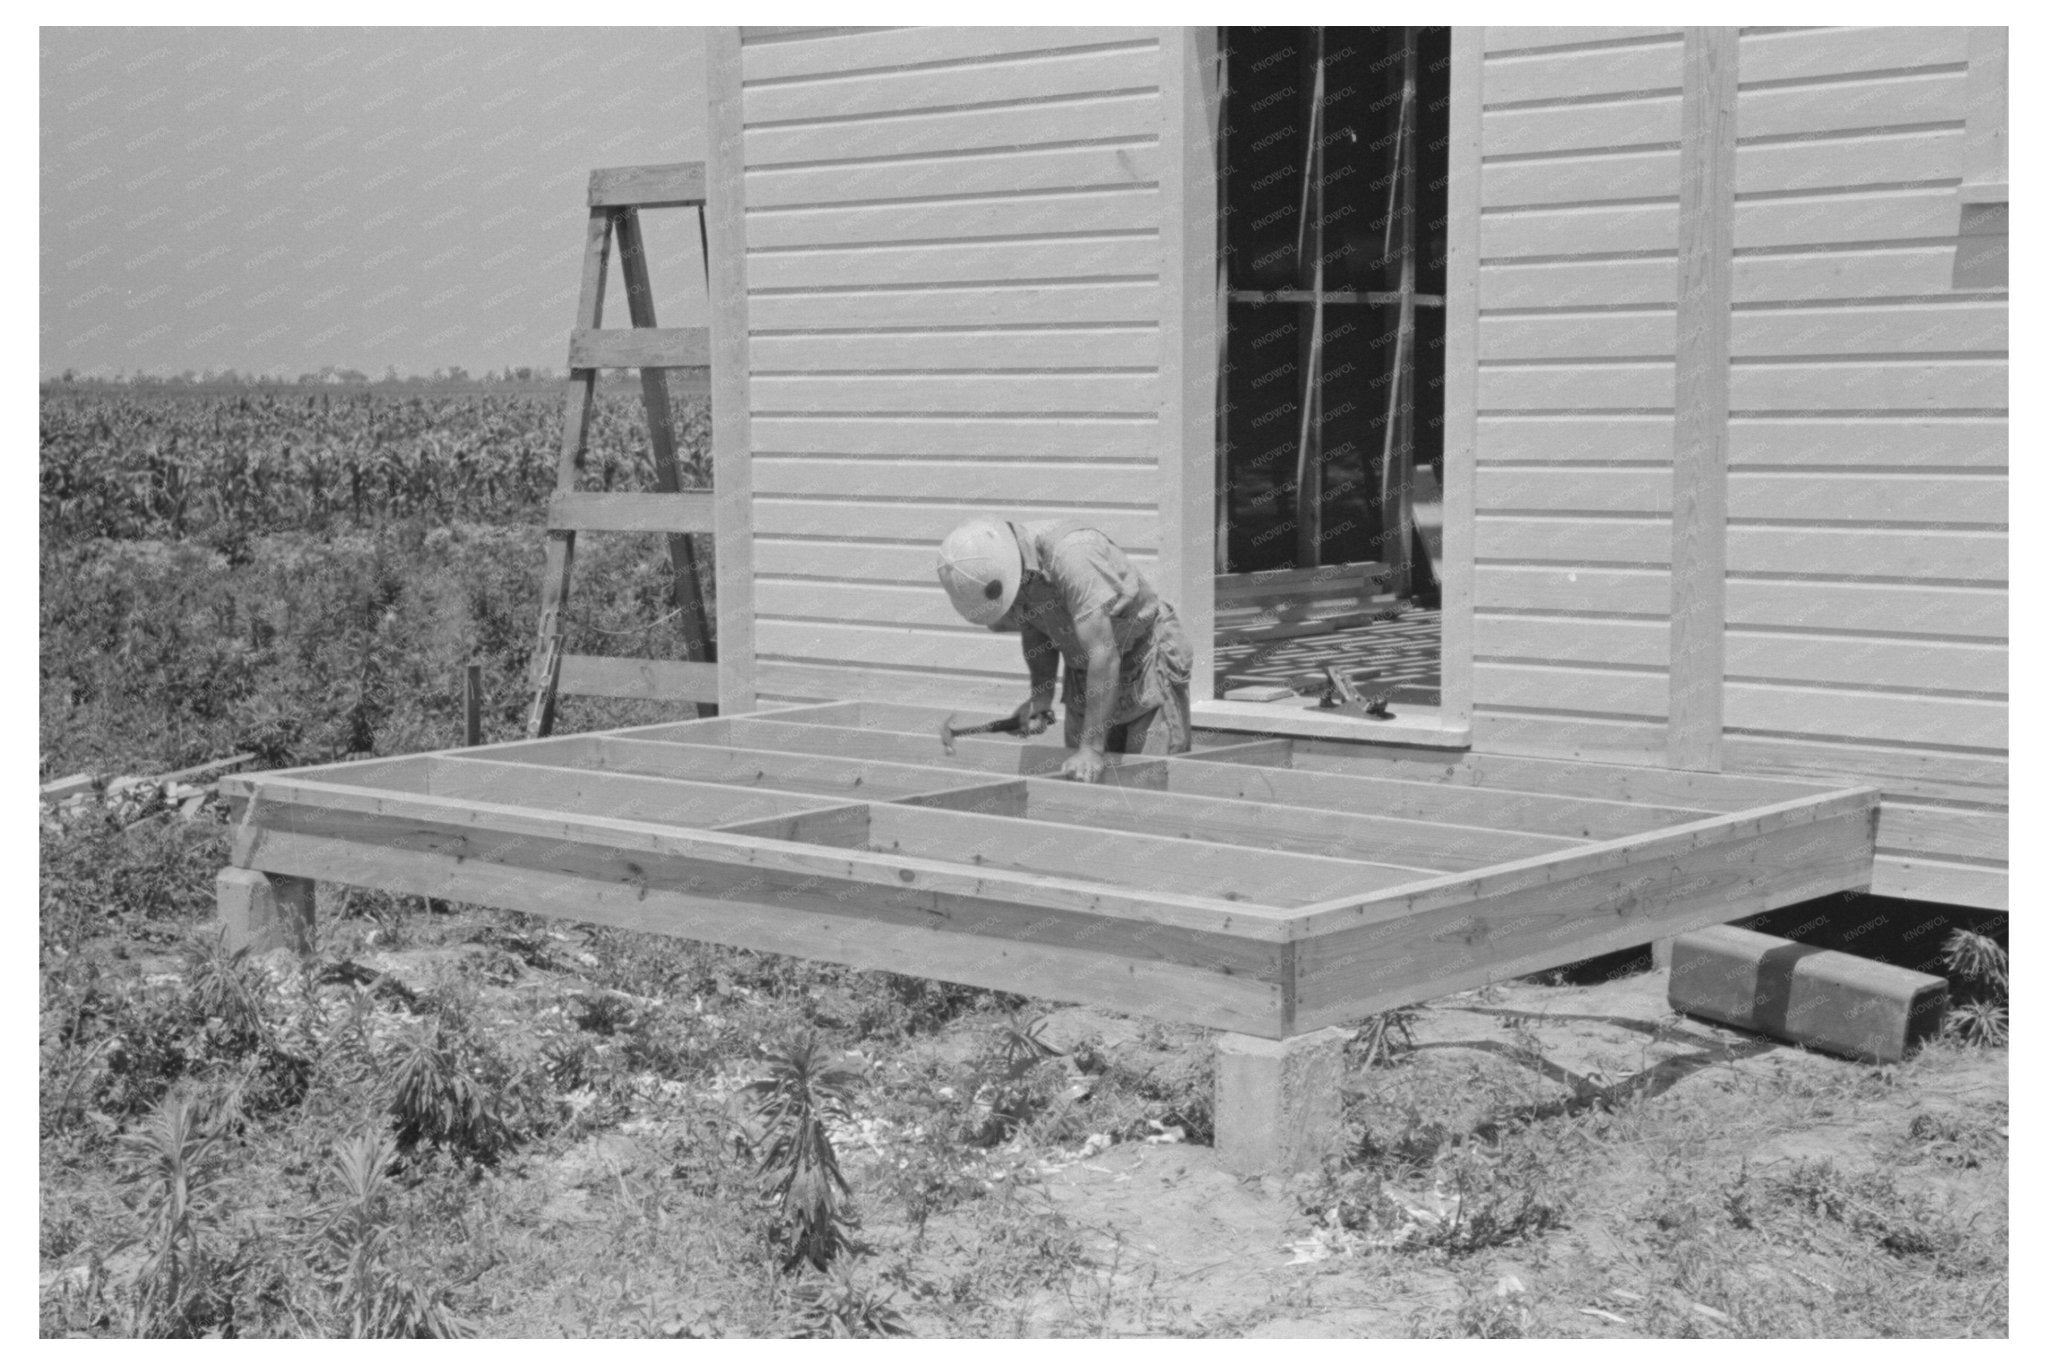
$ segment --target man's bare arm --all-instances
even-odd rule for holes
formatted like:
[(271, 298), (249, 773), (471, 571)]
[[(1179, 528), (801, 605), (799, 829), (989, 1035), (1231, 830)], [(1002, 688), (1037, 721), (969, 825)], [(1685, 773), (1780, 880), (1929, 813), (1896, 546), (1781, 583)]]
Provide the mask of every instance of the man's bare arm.
[(1021, 627), (1020, 640), (1031, 683), (1030, 702), (1033, 713), (1050, 711), (1053, 705), (1059, 658), (1057, 648), (1051, 638), (1028, 622)]
[(1087, 655), (1085, 714), (1080, 748), (1101, 755), (1105, 750), (1120, 681), (1120, 657), (1109, 619), (1101, 614), (1092, 614), (1076, 622), (1076, 634)]

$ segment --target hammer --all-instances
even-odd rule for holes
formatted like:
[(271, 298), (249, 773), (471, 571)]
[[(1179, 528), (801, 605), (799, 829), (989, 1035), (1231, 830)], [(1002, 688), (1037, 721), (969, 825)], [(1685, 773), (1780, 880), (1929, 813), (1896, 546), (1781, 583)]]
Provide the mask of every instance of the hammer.
[(958, 735), (997, 732), (1017, 732), (1020, 728), (1019, 718), (1014, 715), (988, 722), (957, 728), (953, 723), (955, 712), (940, 723), (939, 735), (946, 754), (952, 755), (956, 753), (954, 741)]

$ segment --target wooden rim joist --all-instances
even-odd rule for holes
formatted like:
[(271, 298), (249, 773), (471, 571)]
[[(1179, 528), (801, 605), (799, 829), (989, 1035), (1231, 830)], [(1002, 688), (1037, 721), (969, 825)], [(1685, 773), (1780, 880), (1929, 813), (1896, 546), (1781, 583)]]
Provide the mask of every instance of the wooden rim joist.
[(1188, 756), (1119, 758), (1100, 787), (1058, 780), (1064, 748), (1049, 741), (962, 738), (948, 756), (936, 736), (942, 709), (850, 701), (240, 777), (222, 783), (235, 808), (234, 869), (223, 875), (223, 915), (245, 943), (310, 942), (310, 883), (328, 881), (492, 906), (989, 987), (1281, 1040), (1468, 988), (1870, 883), (1878, 792), (1718, 774), (1203, 733)]

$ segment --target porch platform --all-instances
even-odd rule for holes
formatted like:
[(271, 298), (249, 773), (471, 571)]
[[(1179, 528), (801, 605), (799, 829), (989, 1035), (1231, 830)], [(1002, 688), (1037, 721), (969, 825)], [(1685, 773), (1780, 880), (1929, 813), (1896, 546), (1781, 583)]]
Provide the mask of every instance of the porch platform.
[[(963, 738), (949, 757), (936, 736), (943, 709), (854, 701), (229, 778), (238, 904), (310, 906), (304, 882), (323, 880), (525, 911), (1014, 991), (1281, 1040), (1447, 993), (1870, 883), (1878, 792), (1770, 779), (1211, 733), (1187, 756), (1118, 758), (1100, 787), (1058, 780), (1065, 749), (1051, 739)], [(267, 875), (275, 895), (250, 897), (248, 872)]]

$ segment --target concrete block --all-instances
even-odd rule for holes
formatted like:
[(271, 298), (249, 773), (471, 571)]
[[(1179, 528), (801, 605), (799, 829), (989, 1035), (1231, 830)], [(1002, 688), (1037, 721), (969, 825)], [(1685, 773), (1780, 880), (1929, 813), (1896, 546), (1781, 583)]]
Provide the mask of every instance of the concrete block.
[(1725, 924), (1677, 937), (1672, 950), (1669, 1001), (1674, 1010), (1860, 1060), (1886, 1062), (1899, 1060), (1913, 1042), (1939, 1031), (1947, 1006), (1947, 982), (1942, 978)]
[(1219, 1035), (1214, 1112), (1216, 1150), (1225, 1167), (1243, 1175), (1286, 1175), (1317, 1169), (1325, 1158), (1341, 1149), (1341, 1088), (1346, 1030), (1330, 1028), (1278, 1041), (1231, 1033)]
[(282, 947), (303, 954), (313, 951), (315, 918), (315, 882), (304, 878), (266, 874), (249, 869), (230, 867), (219, 872), (216, 882), (217, 902), (226, 947), (232, 952), (247, 947), (254, 955)]

